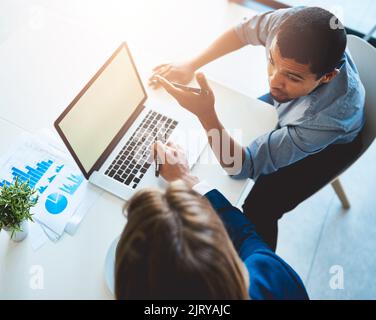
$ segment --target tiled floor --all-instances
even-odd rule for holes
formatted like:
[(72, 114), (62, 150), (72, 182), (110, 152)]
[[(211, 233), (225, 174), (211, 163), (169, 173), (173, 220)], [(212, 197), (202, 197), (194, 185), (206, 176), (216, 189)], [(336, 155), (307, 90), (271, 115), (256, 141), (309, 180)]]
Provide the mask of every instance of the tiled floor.
[[(317, 248), (306, 283), (312, 298), (339, 299), (376, 299), (376, 281), (375, 277), (376, 263), (376, 256), (374, 252), (376, 245), (376, 200), (375, 196), (376, 180), (376, 144), (374, 143), (366, 153), (345, 173), (341, 179), (351, 202), (351, 208), (346, 211), (341, 208), (338, 200), (332, 201), (328, 208), (327, 215), (321, 229), (321, 236), (317, 244)], [(334, 290), (329, 287), (329, 280), (332, 275), (328, 272), (333, 264), (343, 267), (344, 285), (344, 290)]]
[[(373, 251), (376, 246), (376, 199), (373, 194), (376, 187), (376, 144), (373, 144), (369, 149), (341, 178), (342, 183), (351, 203), (351, 209), (343, 210), (339, 201), (330, 186), (326, 187), (286, 215), (280, 222), (280, 231), (277, 252), (291, 264), (302, 277), (311, 298), (316, 299), (376, 299), (376, 281), (375, 277), (376, 263), (376, 256)], [(343, 289), (333, 289), (330, 285), (331, 278), (339, 273), (330, 273), (332, 266), (340, 266), (343, 271)]]

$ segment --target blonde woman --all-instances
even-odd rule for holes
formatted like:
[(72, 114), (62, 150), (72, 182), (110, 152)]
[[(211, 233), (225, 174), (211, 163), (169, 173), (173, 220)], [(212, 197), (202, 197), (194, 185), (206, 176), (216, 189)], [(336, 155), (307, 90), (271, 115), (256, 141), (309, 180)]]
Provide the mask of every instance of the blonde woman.
[(308, 299), (308, 295), (300, 278), (290, 266), (275, 254), (257, 234), (251, 221), (236, 208), (218, 191), (211, 188), (190, 174), (185, 156), (179, 147), (172, 144), (164, 145), (158, 142), (155, 147), (159, 158), (164, 159), (160, 172), (163, 178), (171, 182), (166, 191), (147, 189), (138, 192), (128, 203), (127, 208), (128, 222), (120, 238), (116, 252), (115, 275), (115, 294), (117, 299), (304, 299)]

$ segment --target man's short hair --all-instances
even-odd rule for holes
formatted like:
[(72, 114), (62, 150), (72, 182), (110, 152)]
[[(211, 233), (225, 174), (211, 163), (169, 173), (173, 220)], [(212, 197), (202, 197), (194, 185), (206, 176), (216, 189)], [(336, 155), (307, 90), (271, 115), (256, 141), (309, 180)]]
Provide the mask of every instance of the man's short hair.
[(307, 7), (298, 11), (286, 19), (281, 25), (277, 35), (277, 44), (282, 57), (292, 59), (301, 64), (309, 64), (312, 73), (316, 74), (317, 79), (330, 72), (338, 67), (345, 50), (347, 41), (346, 32), (338, 18), (328, 11), (318, 7)]

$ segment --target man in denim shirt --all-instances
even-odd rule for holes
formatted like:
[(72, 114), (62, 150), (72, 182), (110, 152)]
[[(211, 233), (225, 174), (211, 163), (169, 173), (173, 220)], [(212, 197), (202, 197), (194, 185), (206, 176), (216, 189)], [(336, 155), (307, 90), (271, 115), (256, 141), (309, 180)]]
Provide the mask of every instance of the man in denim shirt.
[[(356, 68), (349, 53), (345, 51), (346, 45), (346, 33), (338, 19), (326, 10), (314, 7), (308, 8), (298, 7), (289, 9), (283, 9), (255, 16), (225, 33), (204, 52), (192, 60), (182, 64), (162, 65), (156, 68), (153, 78), (178, 100), (181, 105), (195, 114), (207, 131), (216, 129), (221, 133), (222, 141), (228, 138), (234, 151), (242, 155), (241, 167), (229, 167), (224, 160), (220, 150), (210, 141), (214, 152), (224, 168), (236, 179), (251, 178), (256, 181), (243, 206), (244, 212), (253, 221), (260, 236), (275, 250), (277, 241), (278, 219), (333, 179), (353, 161), (361, 149), (361, 137), (360, 132), (365, 122), (364, 113), (365, 92)], [(260, 98), (276, 107), (279, 118), (277, 127), (272, 131), (259, 137), (245, 147), (240, 146), (228, 136), (215, 113), (214, 104), (214, 97), (202, 74), (197, 75), (197, 80), (202, 88), (209, 91), (209, 95), (196, 95), (174, 87), (168, 80), (187, 82), (193, 77), (193, 72), (210, 61), (249, 44), (265, 46), (268, 66), (270, 93)]]

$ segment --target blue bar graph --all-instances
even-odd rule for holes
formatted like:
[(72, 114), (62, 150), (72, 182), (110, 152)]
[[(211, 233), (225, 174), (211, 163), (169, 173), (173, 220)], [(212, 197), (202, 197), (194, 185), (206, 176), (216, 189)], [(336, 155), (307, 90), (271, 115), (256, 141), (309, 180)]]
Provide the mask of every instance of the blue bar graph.
[(54, 175), (48, 178), (47, 179), (49, 182), (50, 183), (55, 179), (56, 175)]
[(5, 180), (1, 181), (0, 182), (0, 187), (2, 187), (6, 184), (8, 186), (12, 185), (7, 181)]
[(59, 165), (61, 166), (57, 166), (55, 170), (56, 173), (59, 173), (64, 166), (65, 165)]
[(49, 187), (47, 186), (40, 186), (38, 189), (39, 193), (41, 194)]
[(79, 175), (72, 174), (66, 178), (71, 182), (73, 183), (69, 184), (63, 184), (63, 187), (60, 187), (59, 189), (71, 195), (73, 195), (81, 184), (84, 179), (85, 178), (81, 175)]
[[(42, 161), (37, 163), (36, 168), (34, 168), (28, 165), (24, 167), (26, 170), (24, 171), (18, 168), (14, 167), (11, 168), (13, 178), (12, 183), (15, 181), (17, 177), (21, 183), (29, 180), (29, 184), (30, 188), (34, 188), (36, 184), (37, 184), (53, 163), (52, 159), (47, 161)], [(4, 180), (0, 183), (0, 187), (1, 187), (5, 184), (10, 185), (11, 183), (11, 182)]]

